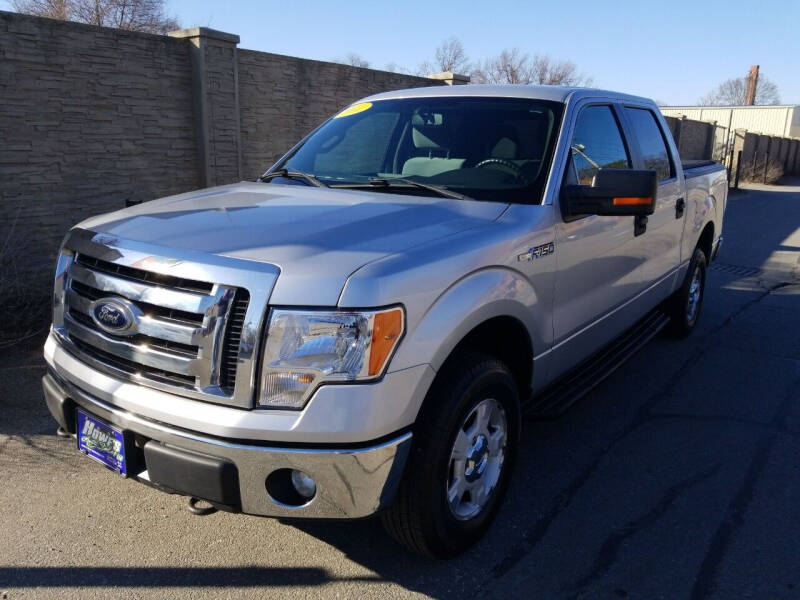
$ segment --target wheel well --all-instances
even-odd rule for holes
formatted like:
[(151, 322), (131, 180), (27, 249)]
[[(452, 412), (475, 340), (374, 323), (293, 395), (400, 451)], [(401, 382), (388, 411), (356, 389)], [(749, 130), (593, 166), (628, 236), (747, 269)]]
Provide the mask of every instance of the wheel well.
[(519, 390), (521, 400), (525, 400), (530, 390), (533, 367), (533, 350), (529, 335), (525, 327), (518, 319), (508, 316), (503, 316), (490, 319), (482, 323), (469, 332), (458, 344), (452, 352), (445, 363), (458, 353), (462, 351), (475, 351), (491, 355), (506, 364), (513, 374)]
[(697, 245), (704, 253), (708, 262), (711, 262), (711, 256), (713, 240), (714, 228), (713, 223), (709, 222), (705, 227), (702, 232)]

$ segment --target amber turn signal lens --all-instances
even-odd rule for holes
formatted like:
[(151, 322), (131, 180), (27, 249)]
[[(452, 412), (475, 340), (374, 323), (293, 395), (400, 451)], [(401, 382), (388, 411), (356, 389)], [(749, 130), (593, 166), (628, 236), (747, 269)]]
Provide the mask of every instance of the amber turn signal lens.
[(368, 375), (373, 376), (379, 374), (390, 356), (403, 332), (403, 311), (399, 308), (376, 314), (374, 318), (372, 340), (369, 361), (369, 368)]
[(652, 203), (652, 197), (615, 197), (613, 200), (613, 206), (647, 205)]

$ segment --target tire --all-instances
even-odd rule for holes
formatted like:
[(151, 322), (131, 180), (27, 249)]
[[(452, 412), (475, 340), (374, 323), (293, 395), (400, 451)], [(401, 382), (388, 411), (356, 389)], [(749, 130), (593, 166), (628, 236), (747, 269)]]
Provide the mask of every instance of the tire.
[[(460, 554), (480, 539), (489, 527), (504, 497), (515, 460), (520, 428), (519, 396), (515, 380), (505, 364), (489, 356), (472, 353), (462, 353), (453, 357), (440, 372), (429, 392), (414, 429), (414, 441), (403, 478), (393, 503), (382, 515), (383, 525), (389, 534), (411, 551), (433, 558), (448, 558)], [(504, 422), (505, 433), (501, 436)]]
[(687, 337), (695, 328), (700, 315), (705, 291), (707, 276), (707, 259), (704, 252), (700, 248), (696, 248), (690, 261), (686, 276), (681, 286), (668, 301), (667, 310), (670, 317), (670, 321), (667, 331), (672, 337), (681, 338)]

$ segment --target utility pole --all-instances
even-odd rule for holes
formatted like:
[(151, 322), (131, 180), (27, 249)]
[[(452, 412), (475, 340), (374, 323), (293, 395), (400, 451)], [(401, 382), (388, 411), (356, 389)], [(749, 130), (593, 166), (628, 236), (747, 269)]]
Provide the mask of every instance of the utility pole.
[(752, 65), (747, 78), (747, 88), (745, 101), (744, 105), (751, 106), (755, 104), (755, 99), (758, 79), (759, 71), (759, 65)]

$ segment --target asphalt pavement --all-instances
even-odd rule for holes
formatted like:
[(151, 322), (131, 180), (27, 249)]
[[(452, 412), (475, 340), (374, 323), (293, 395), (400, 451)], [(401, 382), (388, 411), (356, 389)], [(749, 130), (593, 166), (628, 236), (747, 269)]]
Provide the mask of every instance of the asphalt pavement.
[(675, 599), (800, 598), (800, 181), (796, 185), (756, 186), (730, 197), (722, 255), (713, 266), (698, 331), (682, 342), (659, 336), (557, 421), (526, 421), (518, 466), (509, 495), (488, 537), (463, 556), (447, 562), (429, 562), (406, 553), (384, 534), (376, 519), (354, 522), (291, 522), (223, 513), (200, 517), (189, 514), (184, 497), (166, 495), (114, 475), (76, 452), (74, 440), (58, 438), (42, 398), (39, 380), (44, 371), (39, 349), (0, 348), (0, 598), (223, 598), (268, 597), (608, 598)]

